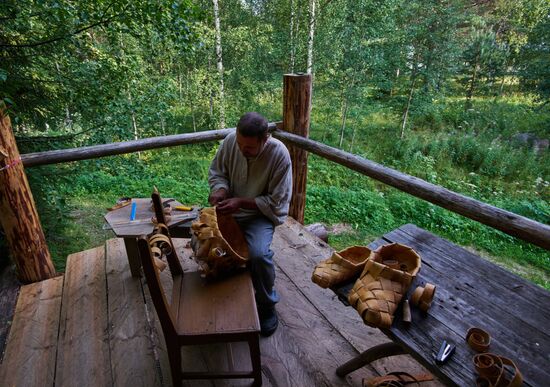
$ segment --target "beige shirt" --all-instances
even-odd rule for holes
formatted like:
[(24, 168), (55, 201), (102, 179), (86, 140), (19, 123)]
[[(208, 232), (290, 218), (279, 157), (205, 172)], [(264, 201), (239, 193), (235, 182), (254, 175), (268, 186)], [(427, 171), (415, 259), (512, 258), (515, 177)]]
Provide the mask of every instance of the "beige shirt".
[(290, 156), (285, 145), (279, 140), (269, 137), (259, 154), (255, 157), (247, 159), (241, 152), (236, 141), (236, 133), (234, 132), (227, 136), (220, 146), (210, 166), (208, 182), (212, 192), (222, 188), (226, 189), (231, 197), (254, 198), (259, 210), (241, 209), (234, 217), (240, 217), (257, 216), (260, 212), (267, 217), (276, 225), (282, 224), (287, 218), (292, 189), (292, 172)]

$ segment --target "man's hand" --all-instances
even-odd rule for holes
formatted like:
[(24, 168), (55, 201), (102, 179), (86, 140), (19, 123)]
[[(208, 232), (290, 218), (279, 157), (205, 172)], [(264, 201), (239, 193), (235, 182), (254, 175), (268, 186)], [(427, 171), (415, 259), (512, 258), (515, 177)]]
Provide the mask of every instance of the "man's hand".
[(228, 195), (226, 189), (222, 188), (211, 193), (208, 200), (211, 205), (215, 206), (220, 202), (226, 199)]
[(241, 207), (241, 199), (239, 198), (229, 198), (218, 202), (217, 207), (216, 207), (218, 212), (222, 214), (231, 214), (237, 212)]
[(258, 209), (254, 198), (229, 198), (219, 202), (217, 206), (217, 210), (222, 214), (231, 214), (236, 212), (240, 209)]

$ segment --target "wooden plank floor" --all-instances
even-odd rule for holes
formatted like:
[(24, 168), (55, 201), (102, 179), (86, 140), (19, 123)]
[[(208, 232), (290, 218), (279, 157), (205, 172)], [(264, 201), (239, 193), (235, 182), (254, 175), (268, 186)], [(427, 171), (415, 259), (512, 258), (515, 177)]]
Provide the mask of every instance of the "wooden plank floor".
[[(0, 381), (7, 386), (77, 385), (82, 386), (172, 386), (163, 336), (144, 281), (131, 277), (123, 241), (113, 238), (103, 246), (69, 256), (65, 276), (22, 287), (4, 358), (0, 366)], [(393, 371), (420, 372), (419, 365), (406, 356), (398, 356), (378, 361), (343, 378), (336, 376), (335, 368), (367, 348), (388, 340), (378, 330), (367, 327), (353, 310), (335, 301), (334, 294), (313, 284), (310, 279), (315, 263), (331, 255), (330, 247), (309, 234), (292, 219), (276, 229), (273, 245), (277, 272), (276, 287), (282, 298), (277, 308), (281, 324), (273, 336), (261, 339), (263, 386), (360, 386), (362, 379)], [(196, 370), (226, 367), (225, 354), (228, 349), (221, 345), (210, 345), (184, 349), (184, 364)], [(230, 348), (237, 368), (251, 367), (246, 345), (234, 345)], [(189, 260), (190, 249), (186, 247), (186, 240), (175, 239), (176, 245), (185, 270), (193, 270), (197, 267)], [(195, 381), (185, 384), (191, 386), (236, 386), (251, 385), (250, 381)], [(169, 285), (169, 273), (162, 273), (162, 280)], [(423, 385), (438, 385), (434, 382)]]

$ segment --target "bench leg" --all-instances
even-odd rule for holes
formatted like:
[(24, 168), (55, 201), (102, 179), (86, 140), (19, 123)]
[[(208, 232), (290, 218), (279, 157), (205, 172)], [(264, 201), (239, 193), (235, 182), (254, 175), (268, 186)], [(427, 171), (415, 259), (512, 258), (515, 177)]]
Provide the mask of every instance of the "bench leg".
[(373, 361), (389, 356), (399, 355), (408, 353), (399, 344), (392, 342), (381, 344), (370, 348), (337, 368), (336, 373), (338, 376), (342, 377), (368, 364)]
[(259, 342), (259, 334), (255, 333), (252, 337), (248, 339), (249, 348), (251, 359), (253, 371), (254, 378), (253, 387), (260, 387), (262, 384), (261, 361), (261, 356)]

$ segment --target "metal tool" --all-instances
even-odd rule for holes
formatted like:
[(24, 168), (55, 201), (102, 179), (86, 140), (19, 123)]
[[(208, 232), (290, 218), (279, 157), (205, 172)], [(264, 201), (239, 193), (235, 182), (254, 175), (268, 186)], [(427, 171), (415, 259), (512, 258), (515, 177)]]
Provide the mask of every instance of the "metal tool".
[(456, 348), (456, 346), (449, 344), (444, 340), (435, 359), (437, 364), (443, 364), (451, 357), (454, 352)]

